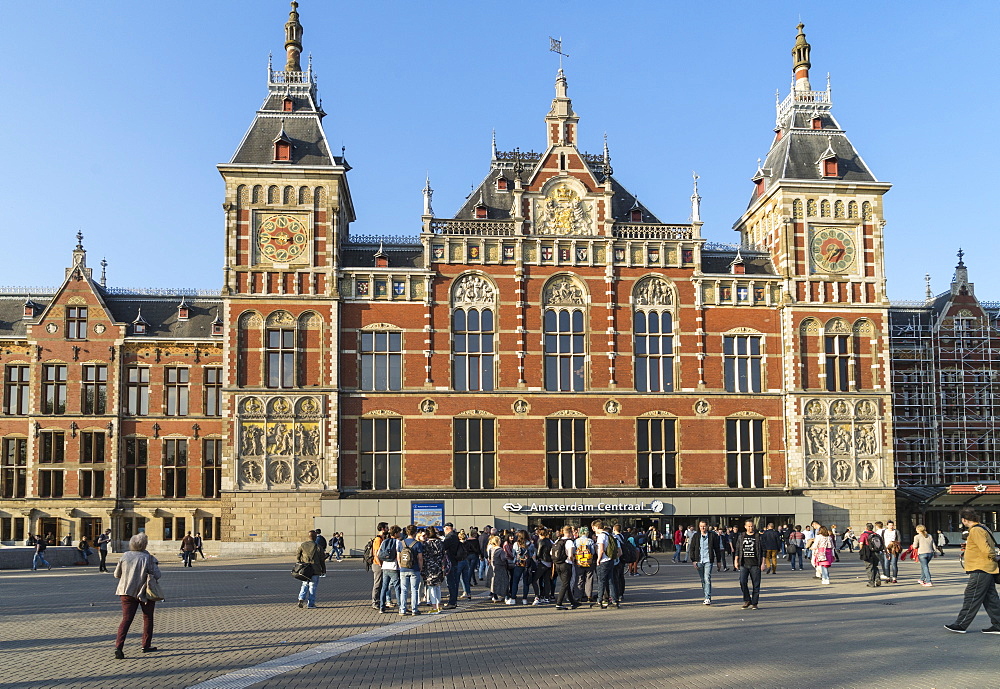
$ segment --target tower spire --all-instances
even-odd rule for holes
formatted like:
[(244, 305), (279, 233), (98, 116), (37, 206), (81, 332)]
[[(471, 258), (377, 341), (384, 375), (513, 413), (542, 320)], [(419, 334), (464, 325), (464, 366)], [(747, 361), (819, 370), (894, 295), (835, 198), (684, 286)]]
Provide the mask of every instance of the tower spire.
[(423, 216), (433, 216), (432, 201), (433, 190), (430, 185), (429, 178), (429, 174), (428, 172), (423, 190)]
[(692, 172), (693, 182), (693, 192), (691, 198), (691, 222), (696, 223), (701, 222), (700, 215), (700, 204), (701, 198), (698, 192), (698, 182), (699, 176), (696, 172)]
[(795, 91), (811, 91), (811, 87), (809, 82), (810, 56), (811, 46), (807, 41), (803, 30), (805, 25), (800, 22), (797, 26), (798, 32), (794, 46), (792, 50)]
[(285, 34), (286, 38), (285, 47), (287, 55), (287, 59), (285, 69), (286, 72), (301, 72), (300, 55), (302, 51), (302, 45), (301, 41), (302, 37), (303, 29), (299, 21), (299, 15), (297, 11), (298, 3), (294, 0), (290, 3), (291, 9), (288, 22), (285, 25)]
[(555, 84), (555, 94), (550, 111), (546, 117), (547, 139), (548, 145), (576, 145), (576, 127), (579, 119), (573, 109), (571, 100), (568, 95), (567, 79), (561, 67), (557, 73)]

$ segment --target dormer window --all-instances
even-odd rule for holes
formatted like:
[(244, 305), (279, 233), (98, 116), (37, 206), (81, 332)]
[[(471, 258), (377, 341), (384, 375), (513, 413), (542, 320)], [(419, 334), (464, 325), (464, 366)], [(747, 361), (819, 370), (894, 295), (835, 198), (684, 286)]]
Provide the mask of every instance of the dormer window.
[(642, 216), (642, 210), (637, 208), (630, 210), (630, 222), (642, 222), (643, 217)]
[(835, 157), (827, 157), (822, 162), (822, 173), (824, 177), (838, 177), (838, 159)]
[(182, 302), (178, 308), (178, 321), (185, 321), (189, 319), (190, 315), (190, 307), (186, 302)]
[(292, 112), (294, 104), (293, 100), (289, 97), (286, 97), (283, 101), (283, 112)]
[(812, 129), (819, 130), (823, 128), (822, 118), (818, 117), (815, 117), (811, 119)]
[(219, 322), (212, 322), (212, 330), (211, 332), (213, 336), (219, 335), (223, 335), (223, 323)]
[(755, 186), (755, 195), (759, 197), (763, 195), (765, 190), (765, 181), (763, 177), (758, 179), (754, 180)]
[(486, 219), (488, 216), (488, 209), (484, 204), (480, 204), (475, 207), (475, 215), (476, 219)]
[(505, 177), (501, 176), (496, 179), (496, 186), (497, 190), (502, 191), (508, 190), (508, 181)]
[(137, 322), (133, 324), (133, 334), (146, 334), (147, 330), (147, 325), (144, 323)]
[(291, 147), (291, 143), (280, 140), (275, 142), (274, 147), (274, 161), (290, 161)]
[(23, 319), (33, 319), (35, 316), (35, 304), (29, 300), (24, 303), (23, 308)]

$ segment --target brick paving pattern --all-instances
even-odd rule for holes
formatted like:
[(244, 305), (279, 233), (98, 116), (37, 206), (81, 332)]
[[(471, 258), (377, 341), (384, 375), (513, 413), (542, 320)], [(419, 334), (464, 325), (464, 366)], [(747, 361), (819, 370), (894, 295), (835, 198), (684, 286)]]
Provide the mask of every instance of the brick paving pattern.
[[(903, 564), (900, 584), (865, 589), (862, 568), (854, 556), (847, 554), (833, 572), (834, 585), (822, 586), (807, 572), (790, 572), (784, 562), (779, 574), (764, 576), (759, 611), (742, 610), (736, 575), (717, 572), (713, 606), (703, 606), (694, 568), (662, 558), (659, 576), (628, 578), (624, 609), (563, 611), (485, 604), (481, 586), (475, 592), (479, 601), (447, 616), (411, 618), (380, 614), (369, 607), (370, 577), (357, 562), (331, 563), (329, 577), (320, 580), (317, 611), (296, 608), (297, 583), (288, 575), (289, 562), (273, 558), (199, 561), (193, 569), (166, 562), (163, 581), (169, 600), (157, 605), (155, 643), (163, 651), (139, 655), (140, 617), (132, 625), (124, 662), (112, 659), (113, 637), (120, 615), (112, 576), (72, 567), (49, 572), (7, 571), (0, 573), (0, 686), (15, 688), (187, 687), (290, 656), (373, 630), (376, 640), (257, 682), (253, 687), (402, 687), (439, 688), (648, 686), (745, 688), (810, 686), (938, 689), (995, 686), (998, 637), (977, 633), (990, 622), (982, 612), (967, 635), (950, 634), (941, 627), (955, 620), (965, 579), (954, 556), (934, 560), (935, 588), (917, 587), (918, 565)], [(427, 622), (413, 628), (399, 621)]]

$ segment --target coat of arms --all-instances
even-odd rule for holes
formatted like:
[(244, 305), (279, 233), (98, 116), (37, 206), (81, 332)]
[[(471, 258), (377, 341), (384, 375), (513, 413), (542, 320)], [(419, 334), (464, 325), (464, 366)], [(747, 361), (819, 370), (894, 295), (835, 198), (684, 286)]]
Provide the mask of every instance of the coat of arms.
[(587, 205), (574, 190), (565, 184), (560, 184), (553, 189), (544, 200), (538, 202), (536, 210), (536, 233), (544, 235), (566, 235), (591, 233), (591, 220)]

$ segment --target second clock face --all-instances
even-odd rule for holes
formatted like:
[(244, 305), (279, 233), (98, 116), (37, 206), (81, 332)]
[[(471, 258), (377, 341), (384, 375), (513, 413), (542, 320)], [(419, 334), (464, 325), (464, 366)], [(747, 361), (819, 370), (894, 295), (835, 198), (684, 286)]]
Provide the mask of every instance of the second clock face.
[(258, 233), (258, 248), (263, 257), (273, 262), (280, 263), (287, 263), (295, 261), (304, 254), (308, 245), (309, 234), (307, 224), (300, 218), (295, 216), (282, 214), (264, 216), (260, 223)]
[(840, 273), (848, 272), (854, 267), (856, 259), (856, 248), (854, 239), (850, 232), (837, 228), (823, 228), (814, 233), (811, 244), (811, 251), (815, 267), (819, 272)]

